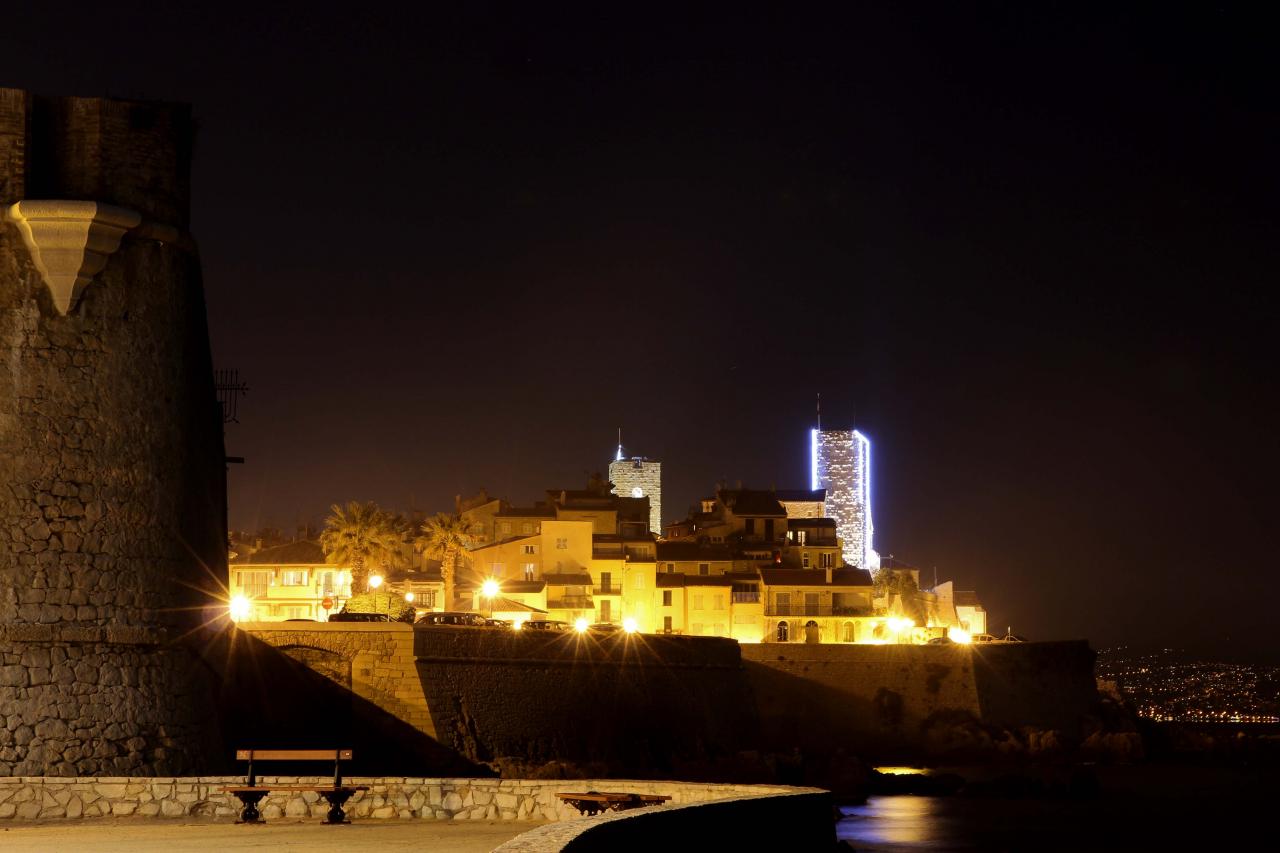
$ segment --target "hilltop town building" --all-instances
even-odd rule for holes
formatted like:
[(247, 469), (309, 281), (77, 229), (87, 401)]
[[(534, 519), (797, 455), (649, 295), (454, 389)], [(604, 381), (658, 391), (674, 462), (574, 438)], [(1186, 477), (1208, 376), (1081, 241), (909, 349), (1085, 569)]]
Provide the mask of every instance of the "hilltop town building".
[(812, 429), (811, 434), (811, 490), (825, 490), (824, 512), (836, 521), (837, 534), (842, 541), (844, 558), (849, 564), (874, 571), (878, 566), (878, 556), (873, 549), (873, 528), (871, 506), (871, 449), (869, 440), (857, 430)]
[(609, 465), (609, 479), (613, 484), (613, 494), (637, 499), (648, 498), (650, 511), (649, 524), (650, 529), (655, 532), (662, 532), (661, 507), (661, 462), (643, 457), (624, 457), (623, 448), (619, 443), (615, 458)]

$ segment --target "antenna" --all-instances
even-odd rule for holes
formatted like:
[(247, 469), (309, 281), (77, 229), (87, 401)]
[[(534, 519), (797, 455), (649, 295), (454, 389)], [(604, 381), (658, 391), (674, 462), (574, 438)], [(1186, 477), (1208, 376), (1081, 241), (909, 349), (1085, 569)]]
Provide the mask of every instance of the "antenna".
[(621, 461), (623, 458), (623, 453), (621, 433), (621, 428), (618, 426), (617, 433), (618, 442), (617, 447), (616, 461)]
[(816, 408), (817, 428), (820, 433), (821, 430), (821, 421), (820, 398), (820, 392), (818, 392), (816, 396)]

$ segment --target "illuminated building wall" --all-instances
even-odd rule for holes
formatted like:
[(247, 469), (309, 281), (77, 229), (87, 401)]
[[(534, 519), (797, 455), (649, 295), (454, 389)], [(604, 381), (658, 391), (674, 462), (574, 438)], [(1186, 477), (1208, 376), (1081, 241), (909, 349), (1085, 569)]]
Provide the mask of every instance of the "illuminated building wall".
[(650, 513), (649, 527), (651, 532), (659, 534), (663, 532), (661, 524), (661, 462), (641, 457), (624, 458), (621, 445), (619, 445), (615, 459), (609, 466), (609, 480), (614, 485), (613, 494), (625, 497), (649, 497)]
[(861, 568), (875, 570), (878, 566), (878, 557), (874, 552), (872, 542), (873, 530), (871, 510), (871, 451), (869, 439), (856, 430), (813, 429), (811, 433), (811, 489), (826, 489), (825, 509), (829, 517), (835, 519), (846, 563)]

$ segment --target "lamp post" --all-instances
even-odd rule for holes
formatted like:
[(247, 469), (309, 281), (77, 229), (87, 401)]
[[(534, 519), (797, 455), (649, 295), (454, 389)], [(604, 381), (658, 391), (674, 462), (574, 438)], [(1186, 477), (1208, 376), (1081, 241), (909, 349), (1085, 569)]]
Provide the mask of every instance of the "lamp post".
[(373, 590), (374, 594), (373, 610), (377, 613), (377, 591), (383, 582), (383, 577), (378, 574), (371, 574), (368, 579), (368, 585)]
[(482, 596), (488, 599), (489, 611), (489, 619), (493, 619), (493, 598), (498, 595), (500, 588), (500, 583), (495, 579), (491, 578), (483, 582), (481, 590)]

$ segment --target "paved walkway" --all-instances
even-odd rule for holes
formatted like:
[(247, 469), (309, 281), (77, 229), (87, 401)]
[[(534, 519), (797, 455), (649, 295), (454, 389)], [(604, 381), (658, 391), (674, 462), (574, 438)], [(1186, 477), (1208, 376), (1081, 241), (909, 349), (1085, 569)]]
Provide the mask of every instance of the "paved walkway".
[(204, 853), (235, 850), (299, 850), (340, 853), (375, 850), (379, 853), (406, 850), (429, 850), (433, 853), (482, 853), (540, 824), (535, 822), (488, 821), (366, 820), (343, 826), (327, 826), (314, 821), (275, 820), (263, 826), (241, 826), (228, 822), (124, 818), (108, 820), (85, 820), (36, 823), (0, 823), (0, 849), (6, 853), (151, 853)]

